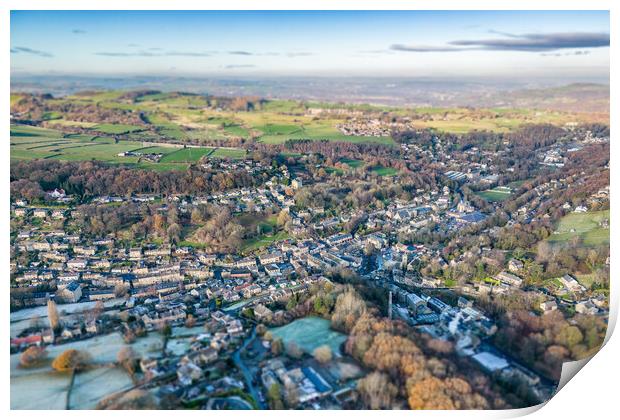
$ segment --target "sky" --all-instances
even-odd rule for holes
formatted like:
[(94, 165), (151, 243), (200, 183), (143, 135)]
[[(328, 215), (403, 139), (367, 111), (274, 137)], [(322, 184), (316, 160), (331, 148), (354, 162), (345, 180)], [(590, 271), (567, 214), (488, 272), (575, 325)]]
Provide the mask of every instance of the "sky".
[(580, 79), (607, 80), (609, 76), (609, 12), (603, 11), (227, 11), (11, 11), (11, 74), (112, 75), (236, 75), (303, 76), (496, 77), (559, 77)]

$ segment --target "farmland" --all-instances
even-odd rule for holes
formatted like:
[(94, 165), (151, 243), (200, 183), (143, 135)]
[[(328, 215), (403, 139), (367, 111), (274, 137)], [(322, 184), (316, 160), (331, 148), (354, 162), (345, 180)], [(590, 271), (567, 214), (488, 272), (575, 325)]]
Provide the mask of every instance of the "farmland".
[[(46, 99), (42, 105), (31, 111), (36, 113), (39, 125), (67, 133), (113, 137), (128, 142), (164, 142), (202, 146), (210, 149), (223, 145), (235, 147), (243, 142), (273, 144), (282, 144), (290, 140), (306, 140), (397, 145), (389, 135), (344, 135), (338, 127), (351, 118), (376, 118), (387, 112), (396, 117), (411, 118), (413, 127), (455, 133), (463, 133), (475, 130), (502, 132), (513, 130), (524, 124), (547, 123), (562, 125), (570, 121), (578, 121), (581, 117), (567, 112), (518, 109), (420, 108), (399, 108), (373, 105), (311, 102), (288, 100), (262, 100), (243, 107), (242, 97), (232, 107), (230, 99), (178, 92), (136, 92), (112, 90), (100, 92), (95, 91), (78, 93), (64, 97)], [(188, 152), (187, 156), (180, 154), (162, 159), (163, 163), (196, 161)], [(19, 109), (27, 98), (25, 94), (13, 93), (11, 97), (11, 109)], [(217, 149), (212, 153), (212, 157), (242, 157), (242, 152), (225, 152)], [(481, 195), (491, 201), (500, 201), (502, 197), (496, 190)], [(16, 158), (25, 158), (25, 153), (15, 153)]]
[(570, 241), (572, 238), (577, 237), (583, 241), (583, 246), (596, 246), (609, 244), (609, 228), (603, 227), (604, 222), (609, 220), (610, 214), (609, 210), (602, 211), (581, 213), (571, 213), (563, 217), (558, 224), (556, 232), (547, 239), (551, 243), (562, 243)]
[[(176, 146), (145, 146), (142, 142), (122, 140), (118, 141), (111, 137), (95, 136), (80, 134), (64, 134), (59, 131), (29, 126), (12, 125), (11, 130), (11, 160), (48, 159), (56, 159), (69, 161), (94, 160), (115, 164), (125, 164), (146, 169), (165, 170), (176, 170), (185, 169), (189, 163), (195, 163), (205, 156), (217, 158), (241, 158), (245, 156), (245, 150), (228, 148), (224, 149), (204, 147), (183, 148)], [(119, 156), (119, 154), (129, 152), (148, 154), (163, 154), (160, 162), (151, 162), (143, 160), (138, 155), (126, 156)]]

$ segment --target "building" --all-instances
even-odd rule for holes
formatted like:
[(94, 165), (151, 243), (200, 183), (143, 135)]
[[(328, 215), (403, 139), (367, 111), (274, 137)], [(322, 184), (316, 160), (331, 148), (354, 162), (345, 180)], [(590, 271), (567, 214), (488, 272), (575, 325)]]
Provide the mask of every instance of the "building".
[(74, 281), (73, 281), (66, 286), (66, 287), (59, 289), (56, 295), (60, 298), (65, 302), (72, 303), (78, 302), (82, 296), (82, 290), (80, 284)]
[(283, 261), (283, 257), (281, 253), (270, 253), (272, 254), (268, 254), (260, 256), (259, 259), (260, 263), (264, 266), (266, 265), (278, 263)]
[(511, 259), (508, 263), (508, 269), (512, 272), (517, 273), (521, 271), (524, 267), (524, 263), (516, 259)]
[(507, 284), (511, 286), (519, 287), (522, 285), (523, 281), (521, 278), (513, 274), (509, 273), (505, 271), (503, 271), (492, 277), (496, 280), (501, 282), (502, 283)]
[(571, 276), (567, 274), (563, 276), (558, 280), (567, 288), (567, 289), (573, 292), (583, 292), (586, 290), (585, 287), (580, 284), (576, 279)]
[(556, 302), (555, 300), (551, 300), (541, 303), (540, 306), (541, 310), (546, 313), (556, 310), (557, 310), (558, 307)]
[(590, 301), (584, 301), (577, 303), (575, 306), (575, 311), (580, 314), (594, 315), (598, 313), (598, 308)]

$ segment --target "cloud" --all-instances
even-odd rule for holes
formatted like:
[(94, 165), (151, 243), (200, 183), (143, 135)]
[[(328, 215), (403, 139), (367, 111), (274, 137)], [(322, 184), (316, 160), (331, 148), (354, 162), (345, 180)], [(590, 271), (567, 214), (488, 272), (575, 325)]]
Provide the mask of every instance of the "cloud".
[(174, 51), (169, 51), (164, 53), (161, 55), (170, 56), (174, 56), (193, 57), (209, 57), (213, 54), (205, 52), (194, 52)]
[(80, 29), (73, 29), (72, 32), (74, 34), (78, 34), (78, 35), (82, 34), (86, 34), (87, 32), (87, 31)]
[[(382, 49), (378, 50), (361, 50), (357, 51), (357, 53), (362, 54), (394, 54), (394, 51), (391, 49)], [(395, 44), (394, 47), (396, 47), (395, 50), (398, 50), (398, 48), (405, 48), (405, 46), (399, 44)]]
[(253, 55), (253, 53), (246, 51), (229, 51), (228, 54), (232, 55), (236, 55), (249, 56)]
[(560, 49), (585, 48), (591, 48), (606, 47), (610, 45), (610, 35), (606, 33), (595, 33), (574, 32), (570, 33), (529, 34), (517, 35), (511, 35), (506, 39), (464, 40), (453, 41), (448, 44), (461, 47), (472, 47), (487, 50), (531, 51), (539, 52), (542, 51), (552, 51)]
[[(187, 57), (208, 57), (212, 54), (205, 52), (198, 52), (176, 51), (153, 52), (149, 51), (138, 51), (136, 52), (99, 52), (93, 53), (96, 55), (110, 57), (162, 57), (166, 56)], [(149, 50), (153, 50), (158, 51), (158, 49), (153, 48)]]
[(229, 64), (231, 65), (226, 65), (225, 68), (228, 69), (247, 68), (253, 68), (257, 66), (250, 64)]
[(11, 53), (15, 54), (19, 53), (23, 53), (35, 55), (40, 57), (44, 57), (48, 58), (53, 56), (51, 53), (39, 50), (37, 50), (25, 47), (14, 47), (10, 49)]
[(142, 51), (138, 52), (99, 52), (93, 53), (96, 55), (110, 57), (148, 57), (161, 56), (161, 54), (150, 53), (145, 51)]
[(416, 52), (446, 52), (463, 51), (465, 48), (459, 48), (447, 46), (436, 46), (416, 45), (412, 45), (394, 44), (390, 46), (390, 49), (395, 51)]
[(504, 51), (541, 52), (547, 52), (565, 49), (609, 47), (610, 43), (610, 35), (606, 33), (571, 32), (561, 33), (535, 34), (523, 34), (519, 35), (490, 30), (490, 33), (504, 36), (504, 38), (481, 39), (475, 40), (455, 40), (441, 46), (410, 45), (396, 44), (390, 46), (390, 50), (412, 52), (451, 52), (473, 50)]
[(288, 57), (298, 57), (311, 56), (314, 54), (310, 52), (290, 52), (285, 54)]

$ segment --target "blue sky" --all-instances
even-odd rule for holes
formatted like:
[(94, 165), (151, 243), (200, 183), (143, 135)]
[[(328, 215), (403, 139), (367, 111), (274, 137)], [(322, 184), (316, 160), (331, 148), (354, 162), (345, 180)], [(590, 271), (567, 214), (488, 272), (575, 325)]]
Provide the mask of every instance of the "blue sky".
[(225, 75), (412, 76), (490, 76), (509, 77), (517, 72), (520, 76), (609, 77), (609, 12), (508, 11), (504, 12), (457, 11), (312, 11), (308, 12), (278, 11), (246, 12), (186, 11), (11, 11), (11, 69), (13, 73), (56, 74)]

